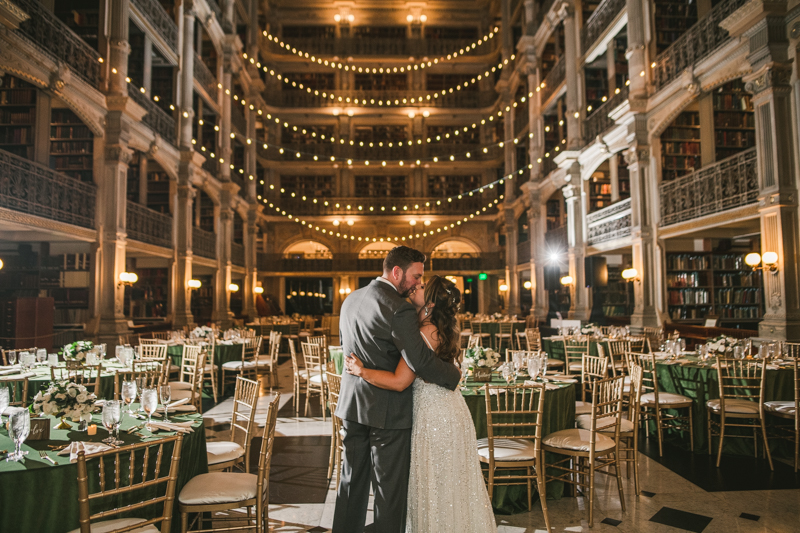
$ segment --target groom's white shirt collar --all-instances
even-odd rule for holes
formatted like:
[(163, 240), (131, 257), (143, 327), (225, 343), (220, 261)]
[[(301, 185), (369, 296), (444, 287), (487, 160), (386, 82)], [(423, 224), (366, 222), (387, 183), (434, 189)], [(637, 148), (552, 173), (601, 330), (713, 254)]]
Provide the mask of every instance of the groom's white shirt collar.
[(380, 276), (375, 279), (377, 280), (387, 284), (392, 287), (395, 291), (399, 293), (399, 292), (395, 286), (388, 280), (387, 279), (382, 277), (383, 276)]

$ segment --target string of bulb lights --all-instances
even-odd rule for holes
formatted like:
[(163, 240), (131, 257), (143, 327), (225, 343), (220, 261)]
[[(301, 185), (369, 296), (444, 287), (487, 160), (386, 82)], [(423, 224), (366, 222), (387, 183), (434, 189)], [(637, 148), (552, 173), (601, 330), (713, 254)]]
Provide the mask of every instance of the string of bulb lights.
[[(432, 60), (425, 59), (419, 62), (407, 64), (405, 67), (400, 67), (399, 72), (403, 73), (407, 71), (429, 68), (437, 64), (453, 60), (474, 50), (479, 46), (493, 38), (500, 28), (494, 27), (490, 32), (471, 44), (449, 54), (443, 55)], [(261, 33), (269, 40), (277, 44), (282, 48), (302, 58), (310, 60), (315, 63), (333, 68), (348, 70), (347, 66), (353, 71), (353, 66), (343, 65), (335, 61), (327, 61), (322, 58), (316, 56), (319, 54), (311, 54), (282, 41), (279, 37), (273, 35), (266, 31)], [(372, 67), (372, 73), (378, 73), (378, 68)], [(366, 72), (370, 72), (369, 67)]]

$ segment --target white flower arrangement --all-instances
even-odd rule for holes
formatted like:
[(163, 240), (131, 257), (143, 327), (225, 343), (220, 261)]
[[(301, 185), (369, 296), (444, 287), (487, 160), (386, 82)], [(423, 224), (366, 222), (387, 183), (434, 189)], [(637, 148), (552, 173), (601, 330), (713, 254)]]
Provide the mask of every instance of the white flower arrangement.
[(733, 352), (733, 347), (738, 344), (738, 340), (734, 338), (722, 335), (710, 340), (707, 345), (708, 347), (709, 353), (719, 354), (724, 355)]
[(583, 325), (580, 330), (582, 335), (590, 335), (594, 334), (597, 327), (597, 325), (593, 323), (588, 323), (584, 325)]
[(207, 326), (203, 326), (195, 328), (192, 332), (192, 335), (197, 338), (208, 338), (209, 335), (213, 333), (213, 329)]
[(69, 418), (73, 420), (78, 420), (93, 411), (96, 398), (95, 394), (88, 392), (85, 386), (65, 380), (57, 382), (52, 382), (46, 391), (41, 391), (37, 393), (33, 400), (32, 408), (34, 412), (61, 418)]
[(86, 353), (90, 351), (94, 346), (91, 341), (77, 341), (63, 346), (61, 353), (65, 360), (84, 361), (86, 358)]
[(478, 346), (477, 347), (473, 347), (467, 350), (464, 357), (465, 361), (469, 361), (473, 367), (480, 367), (493, 368), (500, 362), (500, 354), (492, 349)]

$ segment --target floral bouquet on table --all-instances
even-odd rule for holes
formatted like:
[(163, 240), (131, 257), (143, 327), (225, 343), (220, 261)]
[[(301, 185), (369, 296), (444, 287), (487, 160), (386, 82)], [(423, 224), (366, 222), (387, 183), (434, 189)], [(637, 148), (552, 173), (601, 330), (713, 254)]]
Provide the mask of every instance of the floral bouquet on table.
[(596, 332), (597, 325), (593, 323), (588, 323), (584, 325), (583, 325), (580, 330), (581, 334), (586, 335), (592, 335)]
[(473, 367), (473, 379), (476, 381), (490, 381), (492, 368), (496, 366), (500, 360), (500, 354), (492, 349), (479, 346), (475, 346), (468, 349), (465, 354), (464, 359)]
[(60, 353), (65, 360), (80, 362), (86, 361), (86, 354), (95, 347), (91, 341), (76, 341), (63, 347)]
[(85, 386), (65, 380), (51, 383), (47, 390), (38, 392), (34, 398), (31, 407), (34, 412), (61, 418), (61, 423), (55, 429), (69, 429), (72, 427), (64, 420), (68, 418), (76, 422), (83, 418), (90, 417), (97, 399), (95, 394), (88, 392)]
[(203, 326), (197, 327), (192, 331), (192, 336), (195, 338), (199, 338), (208, 339), (213, 333), (213, 329), (208, 326)]
[(739, 340), (725, 335), (721, 335), (709, 340), (707, 344), (709, 355), (714, 355), (719, 354), (723, 356), (733, 355), (734, 347), (738, 344)]

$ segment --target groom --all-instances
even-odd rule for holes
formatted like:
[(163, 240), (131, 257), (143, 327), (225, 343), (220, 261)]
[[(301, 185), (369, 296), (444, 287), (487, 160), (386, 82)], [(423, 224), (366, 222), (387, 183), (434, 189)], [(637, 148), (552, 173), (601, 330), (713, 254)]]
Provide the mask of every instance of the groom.
[[(338, 406), (335, 414), (343, 420), (344, 455), (333, 523), (333, 533), (360, 533), (364, 530), (371, 481), (374, 495), (374, 529), (379, 533), (405, 532), (412, 418), (412, 386), (401, 392), (380, 389), (353, 375), (343, 373)], [(424, 342), (420, 333), (416, 309), (404, 299), (416, 288), (421, 289), (425, 255), (409, 247), (399, 246), (389, 252), (383, 263), (383, 275), (347, 297), (341, 308), (340, 335), (344, 355), (353, 353), (363, 361), (365, 367), (394, 372), (402, 356), (418, 377), (455, 391), (461, 376), (456, 367), (439, 359)]]

